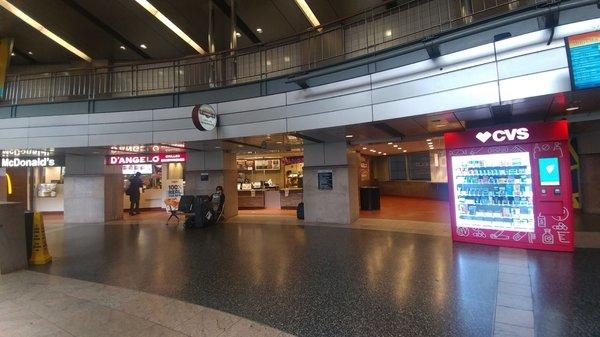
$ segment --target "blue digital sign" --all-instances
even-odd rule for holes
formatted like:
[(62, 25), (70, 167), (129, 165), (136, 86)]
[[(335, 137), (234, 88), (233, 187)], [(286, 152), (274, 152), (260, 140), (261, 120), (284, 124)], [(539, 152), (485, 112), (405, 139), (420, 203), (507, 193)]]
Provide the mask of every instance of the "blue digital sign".
[(596, 31), (588, 33), (569, 37), (566, 38), (567, 51), (571, 78), (572, 90), (600, 87), (600, 31)]

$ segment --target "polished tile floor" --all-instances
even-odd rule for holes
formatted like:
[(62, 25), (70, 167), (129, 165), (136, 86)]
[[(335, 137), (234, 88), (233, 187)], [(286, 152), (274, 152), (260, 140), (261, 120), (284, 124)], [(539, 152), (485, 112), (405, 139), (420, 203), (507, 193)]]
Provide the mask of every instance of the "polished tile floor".
[(23, 271), (0, 276), (0, 336), (22, 337), (45, 336), (80, 336), (84, 337), (97, 336), (169, 336), (174, 337), (197, 336), (247, 337), (252, 336), (286, 337), (291, 335), (261, 324), (233, 315), (197, 305), (139, 291), (29, 271)]
[(57, 226), (47, 235), (54, 261), (49, 265), (30, 268), (35, 271), (163, 296), (232, 314), (298, 336), (508, 336), (600, 336), (600, 286), (600, 249), (578, 249), (574, 254), (537, 251), (507, 250), (487, 246), (453, 243), (448, 236), (381, 229), (377, 230), (287, 223), (228, 223), (215, 227), (185, 231), (175, 225), (168, 226), (158, 219), (141, 219), (106, 224)]

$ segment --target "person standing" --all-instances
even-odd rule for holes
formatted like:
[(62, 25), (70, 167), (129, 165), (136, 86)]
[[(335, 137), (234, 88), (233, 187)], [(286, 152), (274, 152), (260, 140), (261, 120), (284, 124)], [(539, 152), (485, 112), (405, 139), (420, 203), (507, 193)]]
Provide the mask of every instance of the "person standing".
[(140, 177), (142, 173), (138, 172), (129, 179), (129, 186), (127, 190), (127, 194), (128, 194), (130, 198), (130, 202), (129, 215), (140, 214), (139, 206), (140, 200), (140, 190), (143, 186), (143, 183)]

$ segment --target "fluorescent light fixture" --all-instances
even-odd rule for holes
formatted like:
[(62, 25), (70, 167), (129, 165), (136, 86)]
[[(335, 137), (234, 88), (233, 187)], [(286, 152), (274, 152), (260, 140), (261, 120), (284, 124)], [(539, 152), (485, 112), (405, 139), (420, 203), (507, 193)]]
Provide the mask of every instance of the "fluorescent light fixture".
[(270, 66), (271, 65), (271, 61), (269, 60), (267, 60), (266, 63), (267, 66)]
[(349, 134), (344, 137), (348, 138), (352, 138), (355, 136), (351, 134)]
[(581, 108), (577, 106), (576, 107), (572, 107), (566, 108), (566, 111), (575, 111)]
[(289, 56), (285, 56), (284, 59), (285, 62), (290, 62), (290, 57)]
[(72, 45), (57, 35), (29, 16), (6, 0), (0, 0), (0, 5), (17, 17), (43, 34), (55, 42), (79, 57), (89, 62), (93, 61), (90, 57), (80, 50), (76, 48)]
[(315, 15), (308, 4), (307, 4), (305, 0), (294, 0), (297, 5), (302, 11), (313, 27), (316, 27), (321, 25), (319, 21), (316, 17)]
[(388, 37), (392, 36), (392, 30), (390, 29), (391, 30), (386, 30), (385, 32), (385, 36)]
[(262, 33), (263, 33), (262, 27), (261, 29), (260, 27), (256, 29), (257, 33), (261, 34)]
[(154, 16), (172, 31), (199, 53), (204, 54), (206, 53), (199, 45), (186, 34), (176, 25), (156, 8), (147, 0), (134, 0), (139, 4), (151, 14)]

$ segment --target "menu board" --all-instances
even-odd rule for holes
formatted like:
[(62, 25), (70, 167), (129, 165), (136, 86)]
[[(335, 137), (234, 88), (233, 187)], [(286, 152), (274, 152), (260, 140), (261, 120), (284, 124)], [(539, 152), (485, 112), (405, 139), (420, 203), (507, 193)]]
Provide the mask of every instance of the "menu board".
[(565, 38), (566, 42), (572, 88), (573, 90), (600, 87), (600, 30), (588, 33)]
[(473, 228), (530, 232), (534, 231), (534, 220), (531, 169), (528, 151), (516, 153), (503, 153), (452, 157), (452, 170), (454, 186), (454, 199), (456, 222), (456, 226), (460, 228)]
[(280, 170), (281, 166), (280, 159), (263, 159), (259, 160), (254, 160), (254, 165), (256, 170)]
[(430, 156), (429, 152), (422, 152), (418, 153), (413, 153), (408, 156), (408, 163), (409, 179), (414, 180), (424, 180), (428, 181), (431, 180), (430, 160)]
[(241, 171), (252, 171), (254, 168), (254, 161), (252, 160), (238, 160), (236, 161), (237, 165), (237, 169)]

